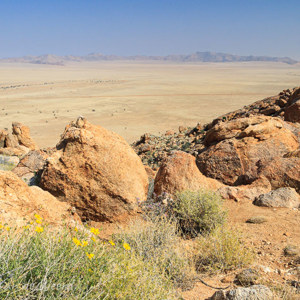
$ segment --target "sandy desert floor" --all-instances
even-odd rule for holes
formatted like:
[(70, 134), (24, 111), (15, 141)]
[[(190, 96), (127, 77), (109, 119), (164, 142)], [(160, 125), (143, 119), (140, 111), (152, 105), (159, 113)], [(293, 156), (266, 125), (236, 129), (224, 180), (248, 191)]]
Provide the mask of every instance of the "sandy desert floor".
[(19, 121), (30, 127), (32, 136), (41, 147), (54, 146), (67, 123), (81, 115), (85, 116), (89, 121), (114, 131), (126, 138), (128, 142), (133, 142), (143, 133), (148, 132), (156, 134), (171, 129), (177, 129), (179, 125), (190, 126), (195, 126), (198, 122), (205, 123), (222, 114), (242, 107), (253, 102), (278, 93), (283, 89), (290, 88), (300, 85), (300, 64), (291, 66), (286, 64), (276, 63), (201, 63), (195, 64), (185, 63), (121, 62), (110, 62), (70, 63), (64, 66), (0, 63), (0, 128), (11, 128), (11, 121)]

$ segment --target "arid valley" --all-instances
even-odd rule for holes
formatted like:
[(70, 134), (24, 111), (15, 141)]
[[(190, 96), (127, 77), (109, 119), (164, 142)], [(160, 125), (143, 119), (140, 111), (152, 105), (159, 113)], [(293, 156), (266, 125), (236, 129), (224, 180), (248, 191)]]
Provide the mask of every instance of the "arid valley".
[(177, 130), (179, 125), (188, 126), (194, 126), (198, 123), (205, 123), (220, 115), (240, 108), (255, 101), (277, 93), (285, 88), (298, 86), (300, 81), (300, 64), (292, 65), (268, 62), (222, 63), (195, 63), (103, 61), (104, 62), (71, 62), (64, 66), (30, 64), (0, 63), (0, 128), (11, 128), (11, 121), (17, 121), (29, 126), (32, 136), (40, 147), (54, 146), (59, 140), (60, 135), (67, 124), (79, 116), (84, 116), (94, 124), (100, 125), (121, 135), (130, 143), (139, 138), (143, 133), (148, 132), (155, 134), (162, 133), (170, 129)]

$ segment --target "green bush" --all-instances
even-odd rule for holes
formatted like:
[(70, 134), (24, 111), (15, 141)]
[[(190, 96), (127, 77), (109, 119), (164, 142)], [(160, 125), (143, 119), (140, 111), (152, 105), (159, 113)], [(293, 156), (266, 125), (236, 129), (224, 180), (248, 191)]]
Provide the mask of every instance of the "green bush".
[(222, 272), (234, 269), (248, 266), (254, 260), (254, 253), (250, 248), (245, 247), (241, 239), (241, 235), (238, 231), (234, 231), (226, 227), (218, 227), (208, 236), (197, 237), (195, 251), (196, 270), (202, 272), (209, 272), (213, 273), (218, 271)]
[(162, 273), (160, 267), (144, 259), (130, 244), (123, 242), (117, 243), (112, 241), (103, 243), (97, 236), (98, 232), (88, 233), (64, 229), (59, 232), (48, 229), (41, 224), (40, 219), (36, 219), (39, 223), (26, 226), (23, 230), (14, 231), (0, 224), (0, 299), (179, 299), (174, 287), (169, 277)]
[(116, 239), (123, 241), (131, 245), (132, 249), (147, 263), (158, 266), (161, 272), (167, 276), (176, 286), (186, 289), (190, 288), (192, 283), (192, 278), (194, 273), (187, 254), (182, 247), (182, 241), (177, 234), (177, 223), (173, 220), (165, 216), (162, 215), (158, 216), (153, 216), (146, 221), (138, 220), (132, 223), (129, 228), (128, 232), (122, 234), (116, 235)]
[(209, 233), (213, 230), (220, 225), (224, 224), (226, 220), (226, 213), (222, 207), (223, 201), (221, 197), (216, 193), (212, 191), (202, 189), (196, 192), (190, 191), (184, 191), (176, 194), (176, 196), (172, 205), (172, 210), (176, 219), (178, 220), (181, 229), (184, 234), (191, 237), (195, 237), (200, 234), (205, 234)]

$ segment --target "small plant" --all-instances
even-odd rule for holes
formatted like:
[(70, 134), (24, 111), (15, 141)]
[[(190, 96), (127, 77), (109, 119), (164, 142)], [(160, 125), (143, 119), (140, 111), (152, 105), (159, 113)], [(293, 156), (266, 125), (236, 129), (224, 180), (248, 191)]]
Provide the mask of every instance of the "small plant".
[(180, 227), (183, 233), (184, 234), (191, 237), (195, 237), (200, 234), (205, 234), (209, 233), (219, 226), (224, 224), (226, 220), (226, 213), (222, 207), (223, 201), (221, 197), (215, 192), (203, 189), (196, 192), (190, 191), (184, 191), (177, 194), (172, 204), (172, 210), (176, 219), (177, 219)]
[(203, 236), (198, 238), (195, 248), (195, 259), (197, 271), (214, 273), (218, 271), (224, 272), (233, 269), (246, 267), (254, 260), (254, 254), (252, 250), (245, 247), (241, 239), (241, 235), (238, 231), (230, 229), (227, 227), (218, 226), (210, 235), (205, 237)]

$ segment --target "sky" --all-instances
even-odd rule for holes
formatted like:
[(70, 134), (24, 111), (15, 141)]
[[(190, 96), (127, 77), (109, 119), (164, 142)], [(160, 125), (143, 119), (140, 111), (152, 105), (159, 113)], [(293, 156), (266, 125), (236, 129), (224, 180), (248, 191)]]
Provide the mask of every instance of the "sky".
[(52, 54), (59, 55), (85, 55), (91, 53), (97, 53), (121, 55), (151, 55), (190, 54), (197, 51), (212, 51), (243, 55), (286, 56), (300, 60), (300, 0), (153, 0), (0, 0), (0, 58), (30, 55)]

